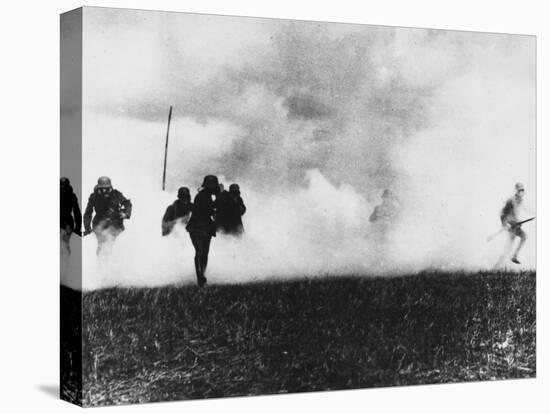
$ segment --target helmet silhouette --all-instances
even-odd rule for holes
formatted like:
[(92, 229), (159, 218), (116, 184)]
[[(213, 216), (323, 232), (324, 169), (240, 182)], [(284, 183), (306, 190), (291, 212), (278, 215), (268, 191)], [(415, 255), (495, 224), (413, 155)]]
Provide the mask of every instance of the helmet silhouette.
[(105, 176), (103, 176), (98, 179), (97, 186), (98, 190), (100, 188), (112, 188), (112, 186), (110, 178)]

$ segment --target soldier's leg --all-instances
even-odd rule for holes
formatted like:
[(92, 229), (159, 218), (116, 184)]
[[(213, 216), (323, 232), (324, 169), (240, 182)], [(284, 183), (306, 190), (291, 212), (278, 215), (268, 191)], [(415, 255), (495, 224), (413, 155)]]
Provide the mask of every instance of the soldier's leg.
[(519, 243), (516, 248), (512, 257), (512, 261), (513, 260), (517, 262), (518, 255), (521, 249), (525, 243), (527, 239), (527, 236), (523, 229), (519, 228), (515, 233), (515, 235), (520, 239)]
[(99, 227), (95, 227), (93, 230), (97, 240), (97, 244), (96, 255), (100, 256), (104, 255), (105, 250), (105, 246), (108, 240), (105, 228)]
[(103, 255), (105, 256), (109, 255), (112, 249), (114, 238), (112, 231), (109, 229), (105, 229), (104, 231), (105, 241), (103, 245)]
[(210, 248), (211, 237), (210, 236), (206, 236), (204, 240), (204, 245), (202, 261), (205, 271), (208, 263), (209, 248)]
[(190, 232), (190, 237), (195, 250), (194, 262), (195, 266), (197, 280), (200, 287), (204, 276), (204, 269), (202, 263), (201, 257), (202, 253), (202, 242), (200, 233)]
[(111, 253), (112, 249), (113, 249), (116, 238), (121, 234), (123, 230), (115, 227), (109, 227), (107, 230), (107, 241), (106, 245), (107, 249), (106, 250), (107, 254)]
[(506, 261), (510, 259), (510, 254), (513, 248), (513, 244), (516, 236), (513, 232), (509, 231), (507, 231), (507, 241), (504, 249), (497, 262), (494, 267), (494, 269), (496, 269), (501, 268)]
[(207, 280), (205, 274), (208, 262), (209, 245), (210, 245), (211, 236), (207, 235), (208, 234), (199, 233), (198, 242), (199, 249), (197, 253), (198, 253), (199, 262), (201, 271), (200, 276), (198, 279), (198, 283), (200, 287), (204, 286)]
[(60, 230), (61, 248), (61, 252), (67, 255), (71, 255), (70, 243), (70, 239), (72, 232), (70, 228), (61, 228)]

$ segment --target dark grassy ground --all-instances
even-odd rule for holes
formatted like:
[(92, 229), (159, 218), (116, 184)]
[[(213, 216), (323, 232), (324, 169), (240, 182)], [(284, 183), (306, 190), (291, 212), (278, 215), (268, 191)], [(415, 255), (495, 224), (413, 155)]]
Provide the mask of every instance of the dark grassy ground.
[(84, 294), (83, 359), (83, 405), (97, 405), (172, 400), (418, 384), (534, 377), (536, 373), (535, 346), (535, 273), (489, 273), (467, 274), (425, 273), (397, 278), (333, 278), (239, 285), (210, 286), (202, 290), (192, 286), (145, 289), (107, 289)]

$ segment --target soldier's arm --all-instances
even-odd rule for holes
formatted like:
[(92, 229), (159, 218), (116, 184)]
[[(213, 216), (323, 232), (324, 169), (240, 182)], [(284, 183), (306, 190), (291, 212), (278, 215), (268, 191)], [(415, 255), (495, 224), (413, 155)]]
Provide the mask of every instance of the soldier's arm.
[(162, 221), (164, 223), (171, 221), (171, 220), (174, 215), (173, 209), (173, 205), (171, 205), (167, 207), (163, 216)]
[(74, 224), (74, 229), (75, 233), (80, 233), (81, 231), (82, 221), (82, 217), (78, 201), (76, 194), (73, 194), (73, 208), (72, 206), (73, 211), (75, 226)]
[(241, 216), (245, 214), (246, 210), (246, 207), (242, 199), (240, 201), (240, 212)]
[(131, 217), (132, 209), (132, 205), (131, 200), (124, 197), (122, 193), (118, 193), (120, 194), (120, 205), (122, 206), (122, 210), (126, 216), (126, 218), (130, 218)]
[(170, 205), (166, 210), (164, 216), (163, 216), (161, 225), (162, 235), (165, 236), (169, 234), (171, 230), (171, 217), (173, 217), (173, 205)]
[(91, 223), (94, 206), (94, 194), (92, 193), (89, 198), (88, 201), (87, 206), (84, 213), (83, 220), (85, 232), (88, 233), (91, 231)]
[(193, 209), (193, 203), (189, 203), (188, 210), (187, 210), (185, 215), (183, 219), (183, 221), (186, 225), (188, 223), (191, 217)]

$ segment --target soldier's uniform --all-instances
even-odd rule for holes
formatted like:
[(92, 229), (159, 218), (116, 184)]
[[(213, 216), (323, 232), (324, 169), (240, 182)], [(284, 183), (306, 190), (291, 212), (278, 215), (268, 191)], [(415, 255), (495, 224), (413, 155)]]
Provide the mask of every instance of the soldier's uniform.
[(396, 197), (390, 190), (386, 189), (382, 195), (382, 203), (375, 207), (369, 219), (372, 225), (370, 237), (372, 241), (370, 249), (370, 254), (374, 256), (376, 263), (381, 266), (387, 266), (387, 253), (386, 249), (388, 248), (389, 236), (397, 218), (399, 213), (399, 205)]
[(216, 236), (216, 224), (215, 220), (216, 210), (216, 203), (215, 198), (220, 192), (217, 176), (209, 175), (204, 178), (202, 186), (195, 198), (193, 204), (191, 217), (186, 227), (187, 231), (189, 232), (192, 243), (195, 249), (195, 255), (194, 260), (198, 286), (203, 287), (207, 280), (205, 276), (211, 239)]
[(81, 227), (82, 217), (77, 197), (74, 193), (70, 181), (64, 177), (60, 179), (60, 227), (61, 247), (67, 254), (71, 254), (70, 247), (70, 238), (73, 232), (80, 236), (81, 232)]
[(399, 206), (397, 201), (391, 190), (385, 189), (382, 195), (382, 204), (376, 206), (373, 212), (369, 218), (370, 223), (377, 223), (383, 226), (386, 226), (392, 223), (396, 219), (399, 212)]
[(178, 223), (187, 224), (191, 214), (193, 205), (190, 200), (190, 195), (188, 187), (181, 187), (178, 191), (178, 199), (173, 202), (170, 206), (168, 206), (162, 219), (162, 235), (165, 236), (171, 233), (174, 227)]
[(244, 232), (244, 227), (242, 221), (242, 217), (246, 211), (246, 207), (240, 195), (240, 187), (236, 184), (232, 184), (229, 188), (229, 192), (223, 191), (218, 198), (217, 203), (217, 212), (216, 216), (217, 228), (221, 233), (239, 236)]
[[(84, 215), (84, 226), (86, 235), (94, 231), (98, 241), (97, 254), (107, 253), (105, 248), (111, 245), (119, 234), (125, 229), (123, 220), (130, 218), (132, 210), (132, 204), (130, 200), (124, 197), (120, 191), (112, 188), (111, 182), (108, 177), (100, 177), (93, 193), (90, 195)], [(95, 210), (95, 214), (92, 221), (92, 216)]]
[(515, 186), (516, 194), (506, 201), (504, 206), (501, 211), (500, 218), (502, 226), (506, 228), (509, 234), (512, 244), (517, 236), (520, 240), (520, 241), (511, 258), (512, 262), (519, 264), (518, 255), (520, 250), (526, 241), (527, 240), (527, 236), (525, 232), (521, 227), (521, 225), (516, 225), (519, 221), (520, 212), (523, 201), (524, 186), (518, 182)]

